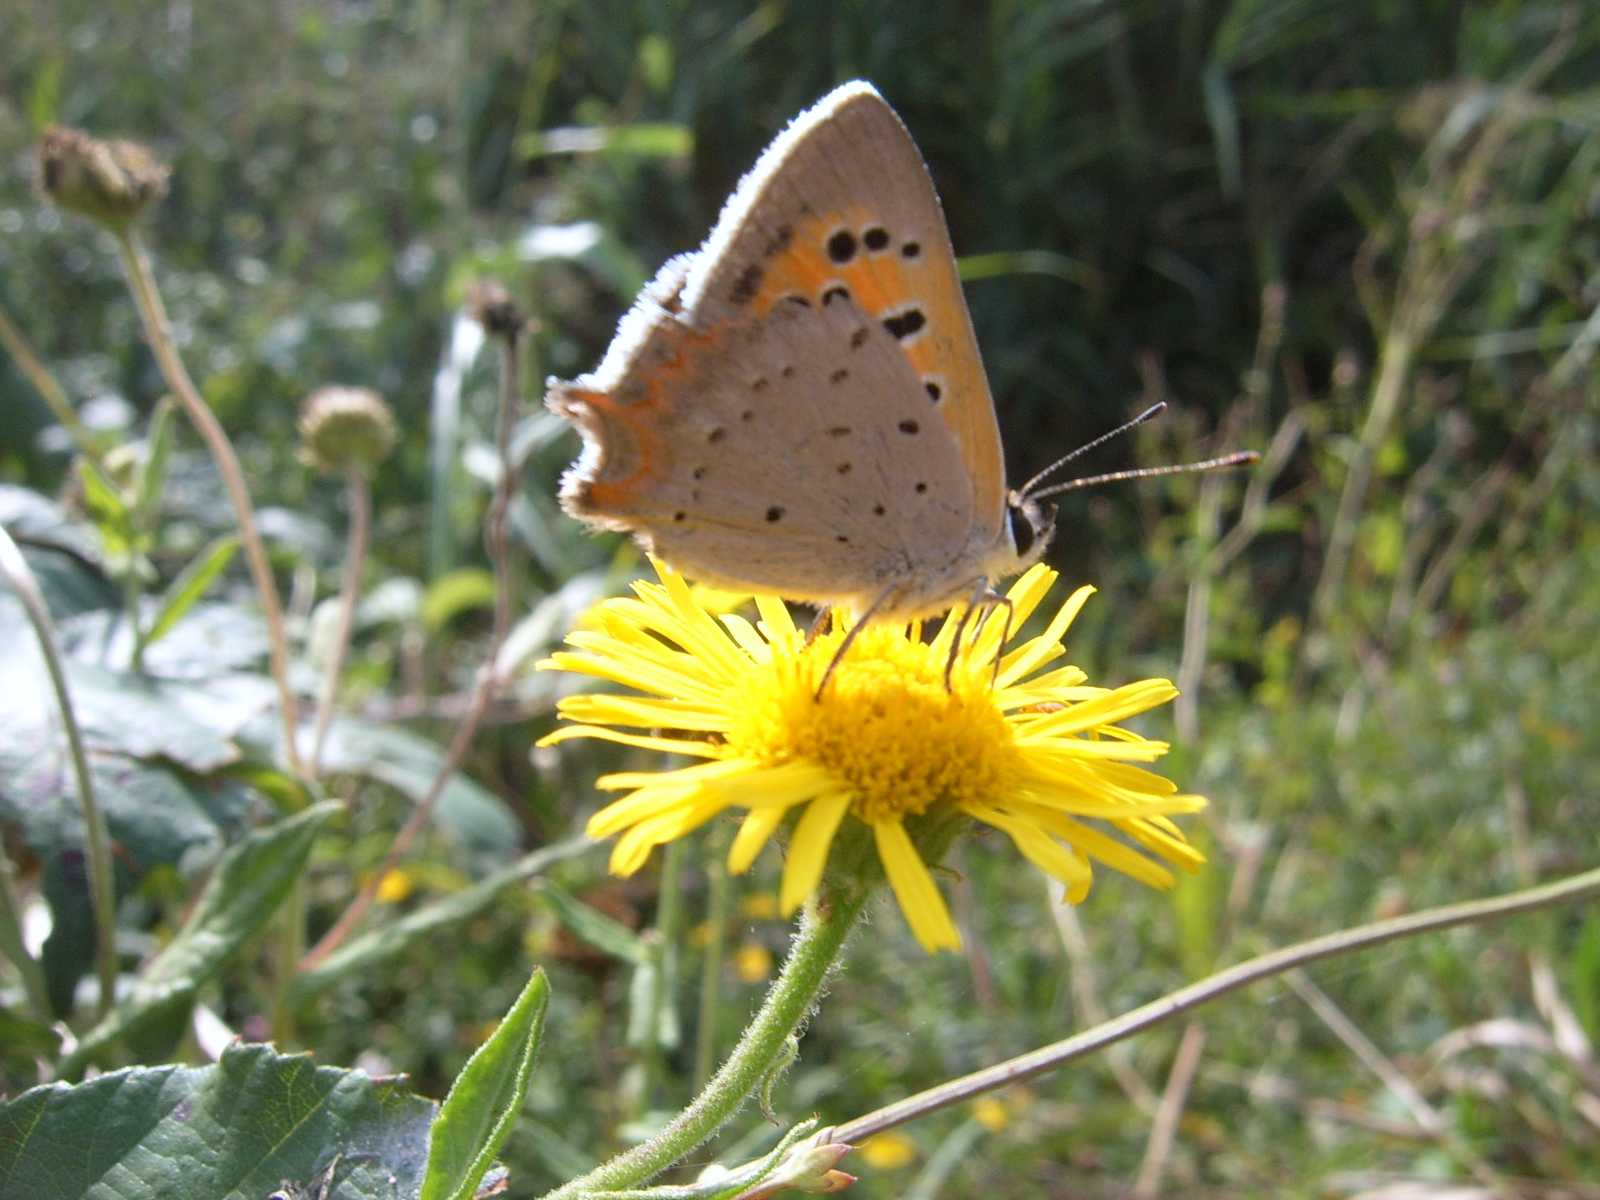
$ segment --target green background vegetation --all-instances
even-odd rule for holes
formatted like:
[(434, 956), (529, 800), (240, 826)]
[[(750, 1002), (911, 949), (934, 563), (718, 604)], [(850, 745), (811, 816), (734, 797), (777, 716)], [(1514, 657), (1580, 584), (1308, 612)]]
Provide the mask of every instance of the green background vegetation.
[[(578, 531), (551, 498), (576, 440), (538, 409), (538, 377), (591, 368), (635, 290), (669, 254), (698, 244), (739, 175), (788, 118), (840, 80), (872, 79), (918, 138), (943, 196), (1017, 480), (1156, 398), (1173, 411), (1094, 459), (1096, 470), (1255, 447), (1267, 456), (1253, 474), (1160, 481), (1065, 497), (1051, 559), (1070, 584), (1100, 586), (1069, 647), (1097, 681), (1174, 676), (1186, 699), (1143, 727), (1176, 743), (1167, 772), (1214, 802), (1198, 830), (1214, 865), (1167, 898), (1104, 875), (1072, 925), (1051, 916), (1045, 885), (996, 837), (967, 843), (946, 886), (970, 943), (966, 955), (925, 958), (887, 906), (857, 939), (777, 1099), (783, 1113), (838, 1120), (1069, 1032), (1262, 949), (1396, 912), (1510, 889), (1595, 864), (1600, 843), (1600, 481), (1594, 353), (1600, 324), (1600, 13), (1583, 4), (1266, 0), (1113, 3), (125, 4), (11, 0), (0, 18), (0, 302), (109, 446), (141, 439), (163, 390), (107, 236), (43, 203), (31, 182), (31, 144), (50, 121), (147, 141), (175, 170), (146, 233), (191, 372), (238, 446), (298, 615), (338, 589), (343, 494), (295, 459), (298, 403), (328, 381), (377, 387), (395, 408), (402, 439), (376, 478), (376, 539), (344, 698), (372, 727), (445, 743), (480, 660), (489, 618), (482, 534), (494, 409), (493, 354), (462, 352), (465, 284), (492, 274), (536, 320), (513, 530), (520, 617), (548, 598), (616, 589), (639, 564), (631, 548)], [(1204, 1041), (1164, 1165), (1164, 1187), (1187, 1194), (1345, 1196), (1387, 1182), (1492, 1184), (1529, 1197), (1600, 1178), (1600, 1086), (1600, 915), (1588, 907), (1397, 945), (1249, 990), (1194, 1019)], [(690, 1095), (702, 938), (683, 935), (659, 1036), (625, 1045), (631, 967), (573, 935), (562, 905), (534, 889), (297, 1005), (291, 1041), (328, 1063), (402, 1072), (436, 1098), (540, 962), (550, 971), (549, 1039), (505, 1158), (518, 1196), (552, 1186)], [(914, 1125), (908, 1166), (849, 1159), (860, 1195), (1120, 1195), (1150, 1155), (1152, 1115), (1184, 1033), (1170, 1028), (1005, 1096), (1010, 1123), (993, 1133), (959, 1110)], [(479, 791), (423, 842), (400, 911), (455, 892), (525, 850), (580, 831), (613, 751), (530, 752), (550, 723), (555, 680), (526, 672), (500, 701), (465, 761)], [(162, 945), (214, 855), (283, 797), (176, 754), (207, 828), (124, 885), (125, 967)], [(308, 921), (317, 935), (379, 860), (415, 795), (371, 767), (382, 748), (332, 794), (359, 798), (313, 852)], [(67, 446), (24, 376), (0, 355), (0, 481), (53, 498), (83, 519)], [(232, 523), (210, 463), (182, 425), (150, 559), (163, 583)], [(211, 594), (222, 642), (178, 638), (167, 669), (188, 679), (260, 661), (242, 560)], [(659, 871), (609, 882), (600, 851), (561, 864), (549, 878), (625, 923), (649, 929), (660, 917)], [(0, 734), (0, 828), (21, 853), (25, 885), (61, 897), (49, 847), (21, 815), (31, 746)], [(116, 622), (120, 589), (91, 568), (50, 594), (82, 660), (123, 667), (82, 621)], [(270, 1004), (265, 942), (207, 987), (202, 998), (237, 1030), (264, 1035)], [(681, 929), (704, 920), (714, 834), (677, 863)], [(714, 1043), (726, 1047), (761, 990), (728, 966)], [(91, 963), (82, 931), (46, 957), (58, 1005)], [(775, 918), (734, 917), (729, 942), (781, 954), (788, 932)], [(7, 1054), (1, 1076), (12, 1093), (37, 1081), (29, 1053)], [(774, 887), (770, 852), (735, 895)], [(571, 613), (546, 604), (548, 646)]]

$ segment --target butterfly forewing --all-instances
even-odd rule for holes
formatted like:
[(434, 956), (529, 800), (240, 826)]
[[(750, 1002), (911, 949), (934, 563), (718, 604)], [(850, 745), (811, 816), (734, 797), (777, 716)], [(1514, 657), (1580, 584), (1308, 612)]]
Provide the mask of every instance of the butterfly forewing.
[(993, 403), (961, 287), (943, 213), (926, 166), (903, 123), (870, 85), (852, 82), (837, 89), (801, 116), (770, 146), (730, 200), (685, 287), (683, 299), (690, 321), (707, 327), (751, 318), (795, 297), (823, 304), (847, 297), (892, 335), (911, 364), (921, 393), (955, 438), (973, 497), (973, 522), (992, 537), (998, 532), (1004, 501), (1003, 459)]
[(680, 570), (710, 582), (812, 600), (933, 611), (965, 593), (1003, 547), (1004, 482), (997, 425), (938, 200), (919, 154), (899, 119), (869, 85), (849, 83), (797, 118), (744, 179), (700, 253), (668, 263), (630, 311), (598, 370), (572, 383), (552, 382), (549, 403), (583, 429), (586, 453), (562, 482), (567, 509), (590, 521), (634, 532)]

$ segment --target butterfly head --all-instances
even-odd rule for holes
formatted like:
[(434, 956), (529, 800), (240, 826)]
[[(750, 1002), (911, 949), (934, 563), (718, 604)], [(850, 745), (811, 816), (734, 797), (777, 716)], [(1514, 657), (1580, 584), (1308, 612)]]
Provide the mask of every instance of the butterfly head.
[(1055, 529), (1056, 507), (1053, 503), (1045, 503), (1012, 489), (1007, 496), (1006, 519), (1016, 561), (1015, 570), (1021, 570), (1039, 561), (1052, 538)]

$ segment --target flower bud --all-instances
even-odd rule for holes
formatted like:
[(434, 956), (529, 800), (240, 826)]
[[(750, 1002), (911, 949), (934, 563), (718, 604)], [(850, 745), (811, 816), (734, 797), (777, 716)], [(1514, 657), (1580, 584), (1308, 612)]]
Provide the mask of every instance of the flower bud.
[(852, 1148), (848, 1144), (831, 1141), (832, 1128), (820, 1131), (794, 1146), (774, 1170), (754, 1186), (738, 1194), (735, 1200), (765, 1200), (789, 1189), (809, 1194), (828, 1194), (842, 1190), (856, 1181), (856, 1177), (835, 1168), (835, 1164)]
[(300, 453), (302, 460), (318, 470), (328, 473), (352, 471), (368, 476), (391, 450), (396, 438), (396, 429), (392, 414), (380, 395), (371, 389), (333, 385), (318, 389), (305, 402), (297, 425), (302, 441)]
[(60, 207), (87, 217), (116, 230), (123, 229), (166, 193), (169, 168), (159, 162), (146, 147), (134, 142), (100, 140), (71, 127), (53, 126), (46, 129), (38, 147), (39, 175), (44, 192)]

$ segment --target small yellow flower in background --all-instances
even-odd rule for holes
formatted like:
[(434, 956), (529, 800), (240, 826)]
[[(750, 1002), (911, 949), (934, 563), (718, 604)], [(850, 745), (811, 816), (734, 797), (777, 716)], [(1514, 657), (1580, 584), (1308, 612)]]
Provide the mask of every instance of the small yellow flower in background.
[(907, 1136), (894, 1130), (870, 1136), (857, 1147), (862, 1160), (872, 1167), (882, 1170), (901, 1168), (915, 1160), (917, 1153), (916, 1143)]
[(1041, 635), (1004, 648), (1005, 627), (1019, 628), (1043, 601), (1058, 576), (1042, 565), (1031, 568), (1009, 589), (1010, 621), (1002, 609), (983, 622), (969, 622), (952, 664), (951, 645), (962, 625), (958, 609), (926, 643), (919, 627), (877, 622), (861, 631), (818, 697), (817, 690), (846, 633), (838, 626), (808, 642), (780, 600), (757, 596), (758, 626), (738, 615), (713, 616), (681, 577), (657, 562), (660, 583), (637, 582), (632, 596), (600, 601), (543, 667), (588, 674), (644, 693), (576, 695), (562, 700), (559, 711), (571, 723), (544, 738), (542, 746), (574, 738), (596, 738), (705, 760), (688, 768), (608, 774), (596, 786), (629, 793), (592, 816), (586, 831), (597, 839), (619, 834), (610, 870), (626, 876), (642, 868), (654, 848), (682, 837), (724, 811), (744, 811), (727, 863), (734, 873), (744, 872), (788, 817), (795, 815), (779, 892), (779, 909), (790, 915), (815, 892), (833, 858), (859, 863), (858, 845), (877, 858), (917, 940), (928, 950), (959, 948), (959, 935), (929, 870), (970, 817), (1005, 832), (1029, 861), (1061, 881), (1074, 904), (1089, 893), (1094, 859), (1153, 887), (1169, 888), (1175, 880), (1161, 859), (1190, 870), (1204, 860), (1170, 818), (1202, 809), (1206, 802), (1141, 767), (1169, 749), (1117, 724), (1171, 700), (1177, 691), (1166, 679), (1147, 679), (1115, 688), (1089, 686), (1080, 668), (1052, 664), (1065, 653), (1060, 641), (1093, 589), (1081, 587), (1065, 601)]
[(980, 1096), (971, 1105), (973, 1117), (982, 1127), (990, 1132), (998, 1132), (1006, 1128), (1010, 1119), (1006, 1105), (995, 1096)]
[(409, 872), (401, 867), (387, 871), (383, 876), (375, 893), (375, 898), (379, 903), (392, 904), (404, 901), (414, 890), (415, 881)]
[(739, 911), (742, 917), (753, 920), (767, 920), (778, 916), (780, 911), (777, 896), (770, 892), (763, 891), (749, 894), (742, 898), (739, 905)]
[(754, 984), (763, 981), (771, 975), (774, 963), (772, 954), (766, 947), (757, 942), (747, 941), (740, 945), (734, 957), (735, 972), (740, 981), (746, 984)]

